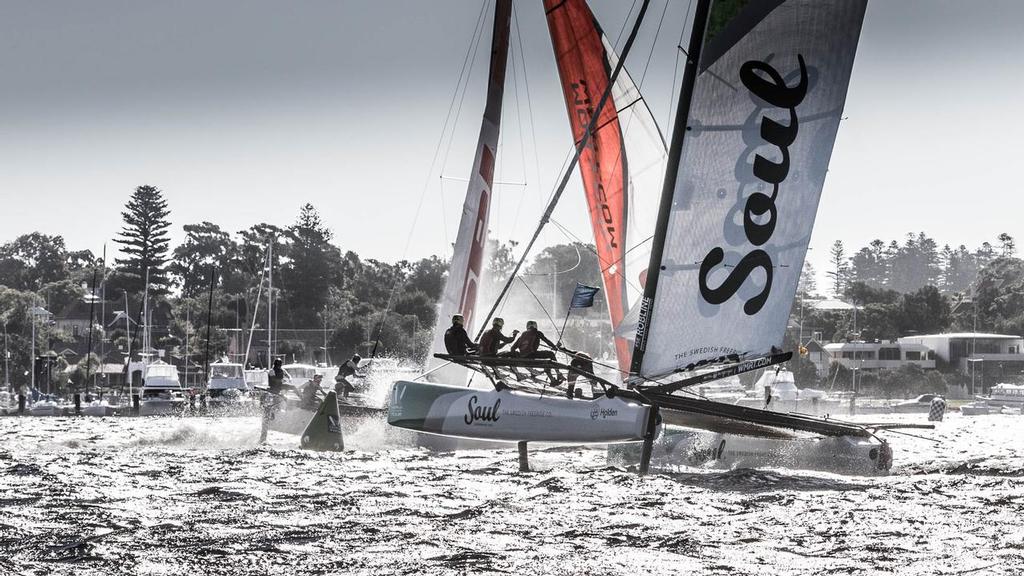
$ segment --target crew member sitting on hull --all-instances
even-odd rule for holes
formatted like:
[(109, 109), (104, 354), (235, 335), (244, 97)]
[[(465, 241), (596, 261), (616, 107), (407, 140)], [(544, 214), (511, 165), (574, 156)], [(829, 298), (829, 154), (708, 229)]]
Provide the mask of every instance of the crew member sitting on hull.
[(460, 314), (456, 314), (452, 316), (452, 326), (447, 329), (444, 335), (444, 343), (448, 354), (452, 356), (466, 356), (470, 353), (475, 353), (477, 349), (477, 345), (471, 340), (464, 327), (464, 317)]
[[(551, 342), (538, 328), (537, 321), (527, 321), (526, 329), (511, 347), (509, 354), (517, 357), (529, 359), (556, 360), (556, 356), (553, 350), (539, 350), (541, 342), (554, 350), (559, 349), (559, 345)], [(544, 369), (556, 387), (565, 379), (560, 375), (553, 374), (550, 369)]]
[(514, 330), (511, 336), (504, 336), (501, 331), (505, 322), (502, 318), (498, 317), (492, 321), (492, 328), (483, 333), (479, 341), (479, 348), (478, 352), (481, 357), (494, 357), (498, 356), (498, 351), (506, 345), (513, 342), (519, 334), (519, 330)]
[(338, 397), (347, 398), (351, 392), (355, 392), (355, 385), (348, 379), (356, 377), (362, 378), (366, 375), (358, 373), (361, 358), (358, 354), (354, 354), (352, 358), (341, 365), (335, 379), (335, 391)]
[[(584, 352), (571, 350), (564, 347), (560, 350), (571, 357), (569, 365), (579, 371), (589, 374), (593, 374), (594, 370), (593, 357)], [(573, 398), (575, 391), (576, 382), (580, 375), (575, 371), (569, 371), (568, 380), (568, 388), (566, 394), (569, 399)], [(584, 374), (584, 378), (588, 377)]]

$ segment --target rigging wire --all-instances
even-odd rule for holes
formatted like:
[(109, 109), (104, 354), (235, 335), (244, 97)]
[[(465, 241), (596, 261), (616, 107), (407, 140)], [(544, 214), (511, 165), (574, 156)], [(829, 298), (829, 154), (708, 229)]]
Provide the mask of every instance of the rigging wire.
[(521, 275), (516, 278), (525, 286), (527, 290), (535, 300), (551, 324), (554, 330), (557, 332), (558, 326), (550, 313), (529, 285)]
[(268, 245), (268, 249), (263, 259), (266, 265), (261, 267), (261, 273), (255, 303), (253, 307), (252, 319), (246, 350), (244, 362), (248, 362), (249, 354), (251, 347), (253, 335), (255, 331), (255, 327), (258, 314), (258, 310), (260, 298), (262, 291), (265, 276), (267, 272), (269, 264), (269, 242)]
[[(482, 4), (476, 27), (471, 38), (456, 87), (442, 131), (441, 140), (438, 144), (438, 150), (447, 137), (447, 143), (440, 165), (439, 176), (443, 175), (453, 143), (456, 130), (472, 73), (476, 60), (476, 55), (484, 33), (484, 17), (489, 1)], [(450, 245), (447, 233), (448, 229), (446, 216), (447, 210), (444, 198), (444, 189), (443, 176), (442, 177), (440, 196), (442, 227), (445, 248)], [(427, 176), (433, 173), (433, 162)], [(453, 109), (455, 113), (449, 124)], [(455, 105), (457, 99), (459, 105)], [(435, 161), (437, 152), (435, 151)]]
[[(523, 69), (524, 89), (525, 89), (527, 106), (533, 150), (535, 175), (537, 184), (538, 198), (540, 200), (542, 194), (543, 184), (542, 174), (540, 169), (534, 116), (532, 108), (532, 99), (529, 87), (529, 73), (527, 68), (518, 19), (514, 2), (513, 5), (513, 15), (516, 16), (515, 27), (518, 47)], [(524, 163), (524, 175), (525, 173), (525, 161)]]
[(523, 273), (522, 276), (553, 276), (561, 274), (565, 274), (573, 271), (580, 267), (582, 260), (581, 254), (577, 242), (570, 245), (572, 245), (576, 252), (577, 258), (577, 262), (572, 267), (562, 271), (556, 271), (549, 273)]
[[(511, 60), (517, 123), (521, 156), (521, 163), (523, 171), (523, 184), (527, 185), (527, 178), (524, 134), (519, 93), (518, 70), (516, 59), (516, 54), (523, 63), (524, 83), (526, 74), (525, 65), (525, 59), (522, 51), (521, 38), (517, 14), (513, 2), (512, 9), (513, 23), (516, 33), (519, 50), (515, 49), (517, 44), (511, 44), (512, 56)], [(520, 194), (509, 231), (509, 235), (514, 234), (519, 218), (526, 193)], [(536, 142), (534, 137), (533, 149), (536, 158)]]
[[(683, 23), (677, 43), (677, 48), (673, 74), (673, 80), (670, 88), (668, 117), (666, 126), (671, 126), (674, 120), (673, 116), (676, 105), (676, 100), (675, 96), (679, 93), (676, 88), (676, 83), (679, 76), (680, 65), (679, 67), (680, 53), (689, 58), (683, 47), (683, 40), (687, 28), (687, 24), (690, 20), (693, 6), (693, 0), (689, 0)], [(692, 22), (689, 27), (692, 29)]]
[(637, 0), (633, 0), (629, 10), (626, 16), (623, 20), (622, 26), (621, 26), (616, 38), (614, 45), (618, 52), (618, 47), (624, 33), (627, 25), (633, 12), (636, 7)]
[[(469, 43), (438, 139), (421, 193), (417, 203), (412, 223), (409, 228), (402, 254), (402, 261), (407, 257), (413, 235), (421, 215), (423, 205), (430, 187), (431, 177), (437, 167), (442, 148), (447, 137), (448, 145), (445, 149), (444, 158), (440, 165), (441, 183), (440, 197), (442, 224), (442, 232), (445, 247), (449, 245), (447, 234), (446, 209), (444, 199), (444, 191), (443, 170), (454, 139), (454, 133), (461, 111), (476, 55), (483, 33), (486, 9), (489, 2), (483, 2)], [(400, 283), (397, 277), (392, 286), (378, 331), (374, 349), (375, 353), (391, 306)]]
[[(604, 106), (611, 97), (611, 88), (623, 68), (625, 59), (636, 38), (640, 28), (650, 0), (644, 0), (633, 27), (623, 49), (623, 54), (611, 75), (609, 85), (602, 95), (587, 126), (583, 137), (577, 146), (568, 170), (564, 173), (557, 189), (544, 213), (534, 234), (526, 246), (510, 277), (482, 323), (484, 329), (498, 307), (500, 302), (507, 294), (512, 284), (527, 255), (545, 227), (569, 181), (571, 174), (589, 140), (591, 133)], [(482, 329), (477, 338), (483, 333)]]
[[(641, 247), (652, 239), (653, 234), (632, 246), (628, 246), (623, 255), (610, 262), (606, 261), (596, 249), (586, 245), (597, 256), (602, 276), (613, 267), (617, 267), (614, 274), (634, 290), (643, 292), (641, 288), (626, 275), (624, 268), (617, 265), (631, 252)], [(643, 68), (639, 81), (636, 85), (637, 98), (616, 112), (621, 112), (641, 103), (646, 107), (646, 102), (640, 91), (643, 86), (666, 16), (669, 2), (666, 0)], [(628, 133), (635, 116), (630, 115), (624, 125), (619, 125), (623, 137)], [(624, 150), (620, 147), (613, 163), (613, 170), (620, 167)], [(576, 235), (571, 233), (566, 227), (556, 223), (563, 235), (572, 236), (578, 241), (583, 242)], [(594, 133), (613, 122), (619, 123), (617, 118), (595, 127)], [(629, 194), (628, 185), (621, 193)], [(655, 121), (655, 128), (661, 137), (660, 131)], [(660, 138), (663, 146), (664, 146), (664, 139)], [(629, 75), (627, 70), (627, 79)]]

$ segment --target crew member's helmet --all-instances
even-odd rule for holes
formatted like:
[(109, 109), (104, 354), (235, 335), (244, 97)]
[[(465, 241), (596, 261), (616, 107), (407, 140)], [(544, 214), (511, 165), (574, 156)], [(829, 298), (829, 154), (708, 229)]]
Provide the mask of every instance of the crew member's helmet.
[(357, 354), (356, 354), (352, 356), (352, 361), (357, 364), (361, 361), (361, 357)]
[(452, 316), (452, 323), (456, 325), (463, 325), (464, 321), (464, 318), (462, 314), (456, 314)]
[(495, 317), (492, 323), (493, 327), (500, 329), (502, 328), (504, 324), (504, 320), (499, 317)]
[(529, 330), (534, 330), (538, 329), (538, 326), (536, 321), (528, 321), (526, 325), (528, 331)]

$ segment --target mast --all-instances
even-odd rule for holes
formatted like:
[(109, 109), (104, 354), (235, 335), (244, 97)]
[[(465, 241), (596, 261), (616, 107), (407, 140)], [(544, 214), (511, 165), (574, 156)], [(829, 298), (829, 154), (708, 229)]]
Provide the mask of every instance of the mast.
[[(101, 329), (100, 347), (99, 364), (99, 373), (96, 377), (103, 378), (105, 383), (107, 381), (103, 375), (103, 367), (105, 356), (105, 344), (106, 334), (105, 313), (105, 289), (106, 271), (105, 267), (106, 257), (106, 244), (103, 245), (103, 263), (101, 277), (100, 293), (101, 303), (100, 323)], [(94, 386), (99, 394), (100, 391), (98, 385)]]
[(185, 351), (184, 374), (184, 383), (186, 387), (188, 387), (189, 365), (189, 340), (191, 328), (190, 321), (190, 308), (186, 306), (186, 315), (185, 338)]
[(257, 291), (256, 299), (252, 309), (253, 310), (252, 319), (243, 361), (243, 366), (248, 363), (249, 354), (256, 325), (259, 302), (262, 294), (262, 289), (264, 277), (267, 272), (267, 268), (263, 267), (261, 270), (261, 275)]
[[(486, 104), (481, 124), (472, 170), (470, 176), (448, 277), (440, 304), (437, 324), (434, 333), (434, 349), (443, 350), (443, 338), (448, 320), (455, 314), (461, 314), (468, 332), (474, 324), (478, 292), (483, 270), (483, 258), (486, 247), (489, 217), (493, 187), (493, 176), (498, 146), (508, 55), (512, 6), (512, 0), (496, 0), (495, 8)], [(443, 378), (457, 378), (453, 372)]]
[(273, 303), (273, 239), (271, 235), (268, 240), (267, 262), (268, 276), (268, 296), (267, 319), (267, 340), (268, 344), (267, 357), (267, 369), (271, 369), (273, 362), (272, 358), (273, 344), (273, 335), (272, 331), (273, 317), (272, 311)]
[(209, 386), (209, 368), (210, 360), (209, 355), (212, 318), (212, 306), (214, 289), (216, 278), (216, 270), (215, 266), (211, 265), (210, 284), (208, 302), (207, 321), (206, 338), (204, 358), (204, 376), (206, 379), (206, 385)]
[(694, 15), (681, 88), (669, 150), (668, 161), (648, 270), (630, 368), (631, 375), (639, 375), (644, 355), (652, 308), (657, 289), (669, 220), (679, 168), (683, 143), (697, 75), (703, 41), (710, 9), (711, 0), (698, 0)]
[[(124, 312), (126, 324), (126, 362), (127, 378), (129, 385), (129, 397), (133, 396), (133, 386), (131, 370), (131, 344), (130, 321), (129, 303), (127, 291), (124, 292), (125, 302), (125, 312)], [(121, 393), (123, 393), (123, 386), (121, 389)]]
[(149, 275), (149, 269), (147, 266), (145, 277), (145, 281), (143, 301), (143, 342), (142, 346), (144, 355), (149, 355), (151, 347), (150, 321), (148, 303)]

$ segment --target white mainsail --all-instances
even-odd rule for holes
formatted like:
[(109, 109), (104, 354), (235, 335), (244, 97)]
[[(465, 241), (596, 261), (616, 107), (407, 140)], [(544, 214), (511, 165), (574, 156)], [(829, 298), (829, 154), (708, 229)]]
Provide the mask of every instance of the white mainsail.
[(843, 109), (867, 0), (768, 0), (761, 2), (717, 2), (712, 6), (692, 88), (688, 109), (680, 105), (670, 167), (638, 326), (631, 371), (653, 379), (719, 359), (767, 354), (781, 345)]
[[(507, 59), (512, 5), (510, 0), (496, 0), (487, 97), (475, 156), (464, 203), (453, 255), (445, 287), (438, 310), (432, 351), (445, 351), (444, 334), (454, 314), (463, 314), (466, 331), (474, 335), (474, 315), (484, 264), (483, 259), (486, 246), (494, 169), (498, 143)], [(435, 380), (450, 382), (465, 379), (466, 371), (459, 366), (450, 366), (434, 371)], [(440, 362), (431, 358), (430, 367), (436, 367)]]

